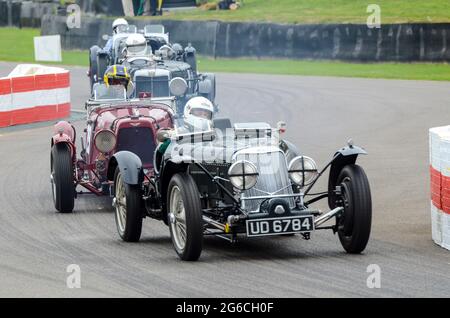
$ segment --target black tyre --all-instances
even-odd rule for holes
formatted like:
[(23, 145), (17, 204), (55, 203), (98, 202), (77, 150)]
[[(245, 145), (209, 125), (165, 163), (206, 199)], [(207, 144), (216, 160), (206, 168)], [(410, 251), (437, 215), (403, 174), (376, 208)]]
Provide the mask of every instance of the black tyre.
[(103, 82), (103, 78), (106, 71), (109, 65), (109, 61), (107, 56), (103, 54), (99, 54), (97, 57), (97, 81), (99, 82)]
[(187, 54), (185, 58), (185, 62), (191, 66), (192, 71), (196, 74), (197, 72), (197, 62), (196, 55), (194, 54)]
[(91, 94), (93, 94), (93, 85), (98, 81), (97, 72), (98, 72), (97, 57), (98, 51), (101, 49), (97, 46), (94, 46), (90, 48), (89, 55), (89, 72), (90, 82)]
[(167, 195), (167, 200), (169, 227), (173, 245), (178, 255), (182, 260), (189, 261), (196, 261), (200, 256), (203, 244), (203, 230), (202, 211), (199, 192), (195, 183), (191, 176), (185, 173), (181, 173), (173, 176), (169, 184)]
[(138, 185), (130, 185), (125, 183), (119, 168), (117, 166), (115, 173), (114, 183), (115, 189), (115, 196), (114, 200), (115, 204), (115, 218), (117, 230), (123, 241), (130, 242), (137, 242), (140, 238), (142, 230), (142, 222), (143, 218), (142, 209), (142, 198), (140, 189)]
[[(211, 91), (208, 95), (207, 98), (214, 104), (215, 104), (216, 90), (216, 79), (215, 74), (214, 74), (209, 73), (205, 74), (210, 81), (211, 83)], [(216, 109), (215, 111), (217, 112), (218, 110)]]
[(338, 184), (341, 188), (341, 194), (337, 199), (338, 201), (336, 205), (344, 207), (344, 212), (338, 219), (338, 235), (341, 243), (346, 252), (355, 254), (360, 253), (364, 250), (369, 240), (371, 228), (372, 210), (371, 195), (369, 183), (366, 175), (363, 169), (357, 165), (347, 165), (342, 170), (338, 178)]
[(72, 212), (74, 207), (75, 191), (74, 176), (73, 163), (70, 149), (68, 145), (62, 143), (60, 144), (56, 144), (52, 147), (51, 154), (51, 173), (52, 193), (55, 209), (59, 212), (64, 213), (68, 213)]

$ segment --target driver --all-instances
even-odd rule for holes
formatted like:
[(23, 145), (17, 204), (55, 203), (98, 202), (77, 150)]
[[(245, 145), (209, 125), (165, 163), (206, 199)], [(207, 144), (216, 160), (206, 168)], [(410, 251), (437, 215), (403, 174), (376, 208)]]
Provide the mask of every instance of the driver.
[(143, 34), (133, 34), (127, 37), (125, 44), (126, 48), (125, 49), (125, 56), (126, 58), (148, 56), (147, 43), (147, 41)]
[(127, 92), (127, 97), (131, 96), (134, 90), (134, 86), (132, 82), (129, 74), (126, 67), (122, 65), (113, 65), (109, 66), (104, 75), (104, 82), (107, 87), (111, 85), (120, 85), (124, 87)]
[[(113, 36), (121, 32), (121, 29), (128, 27), (128, 23), (125, 19), (121, 18), (117, 18), (119, 19), (114, 20), (113, 25), (112, 23)], [(109, 56), (112, 56), (113, 43), (113, 39), (114, 38), (110, 37), (107, 42), (104, 48), (105, 51), (108, 52)]]
[(194, 97), (187, 102), (184, 109), (184, 117), (183, 115), (184, 123), (184, 129), (190, 132), (201, 131), (205, 131), (211, 129), (212, 125), (212, 121), (214, 106), (209, 100), (204, 97)]
[(160, 143), (157, 148), (156, 161), (156, 165), (159, 166), (164, 154), (171, 142), (171, 136), (178, 134), (183, 134), (193, 132), (207, 131), (212, 129), (213, 123), (212, 121), (214, 108), (213, 104), (207, 99), (203, 97), (193, 97), (186, 103), (183, 116), (183, 123), (173, 129), (166, 129), (170, 137), (163, 142)]

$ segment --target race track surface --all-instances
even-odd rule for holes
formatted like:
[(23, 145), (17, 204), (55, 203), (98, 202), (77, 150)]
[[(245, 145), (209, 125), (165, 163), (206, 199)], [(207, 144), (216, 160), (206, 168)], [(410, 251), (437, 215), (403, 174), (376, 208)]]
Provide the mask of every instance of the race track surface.
[[(58, 214), (54, 212), (49, 181), (50, 169), (49, 165), (51, 126), (27, 127), (0, 130), (0, 297), (167, 297), (314, 297), (319, 296), (342, 297), (396, 297), (401, 296), (450, 297), (450, 252), (435, 245), (431, 239), (429, 187), (428, 127), (450, 124), (450, 83), (430, 82), (282, 76), (218, 74), (218, 101), (221, 107), (220, 116), (229, 117), (234, 121), (267, 121), (274, 126), (279, 119), (287, 122), (287, 137), (322, 167), (350, 137), (370, 154), (359, 159), (369, 178), (373, 197), (373, 223), (371, 240), (363, 255), (345, 255), (336, 235), (329, 232), (315, 232), (309, 242), (297, 237), (244, 240), (234, 246), (218, 238), (206, 238), (201, 259), (193, 264), (180, 261), (172, 248), (168, 228), (160, 222), (145, 218), (141, 242), (132, 244), (122, 242), (117, 235), (110, 199), (87, 196), (77, 199), (74, 214)], [(88, 82), (84, 68), (71, 68), (73, 109), (83, 110), (88, 94)], [(66, 266), (77, 263), (81, 269), (81, 289), (66, 288)], [(381, 289), (367, 288), (367, 268), (372, 263), (381, 267)], [(0, 63), (0, 77), (12, 70), (12, 64)], [(75, 123), (80, 135), (85, 125), (82, 120)]]

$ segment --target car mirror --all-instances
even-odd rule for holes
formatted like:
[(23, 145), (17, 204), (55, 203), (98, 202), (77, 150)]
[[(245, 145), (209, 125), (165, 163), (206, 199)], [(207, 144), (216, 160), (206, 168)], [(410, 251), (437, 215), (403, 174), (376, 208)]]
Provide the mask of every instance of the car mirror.
[(165, 141), (170, 138), (170, 135), (168, 130), (164, 129), (157, 131), (157, 138), (158, 142), (162, 142), (161, 143)]

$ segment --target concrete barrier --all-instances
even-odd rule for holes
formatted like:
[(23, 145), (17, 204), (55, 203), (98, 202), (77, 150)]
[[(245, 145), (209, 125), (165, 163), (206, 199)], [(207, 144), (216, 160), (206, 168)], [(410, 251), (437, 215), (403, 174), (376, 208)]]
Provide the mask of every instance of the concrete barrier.
[(450, 250), (450, 126), (436, 127), (429, 130), (430, 164), (430, 176), (431, 210), (432, 238), (435, 243), (445, 248)]
[(0, 78), (0, 127), (5, 127), (14, 125), (45, 121), (68, 117), (70, 114), (70, 76), (69, 71), (59, 68), (49, 67), (38, 65), (18, 65), (10, 74), (8, 77)]
[[(397, 61), (402, 62), (425, 61), (450, 61), (450, 28), (450, 24), (388, 24), (379, 29), (369, 29), (366, 25), (348, 24), (304, 25), (291, 25), (267, 23), (229, 23), (214, 21), (181, 21), (167, 20), (157, 21), (149, 19), (128, 20), (142, 29), (145, 24), (162, 23), (170, 34), (171, 43), (178, 42), (186, 46), (190, 41), (202, 55), (230, 58), (241, 57), (298, 59), (320, 59), (360, 61)], [(81, 29), (66, 29), (64, 17), (43, 16), (42, 25), (42, 35), (61, 34), (64, 49), (87, 49), (94, 44), (104, 44), (100, 37), (111, 32), (112, 19), (103, 19), (83, 17)]]

